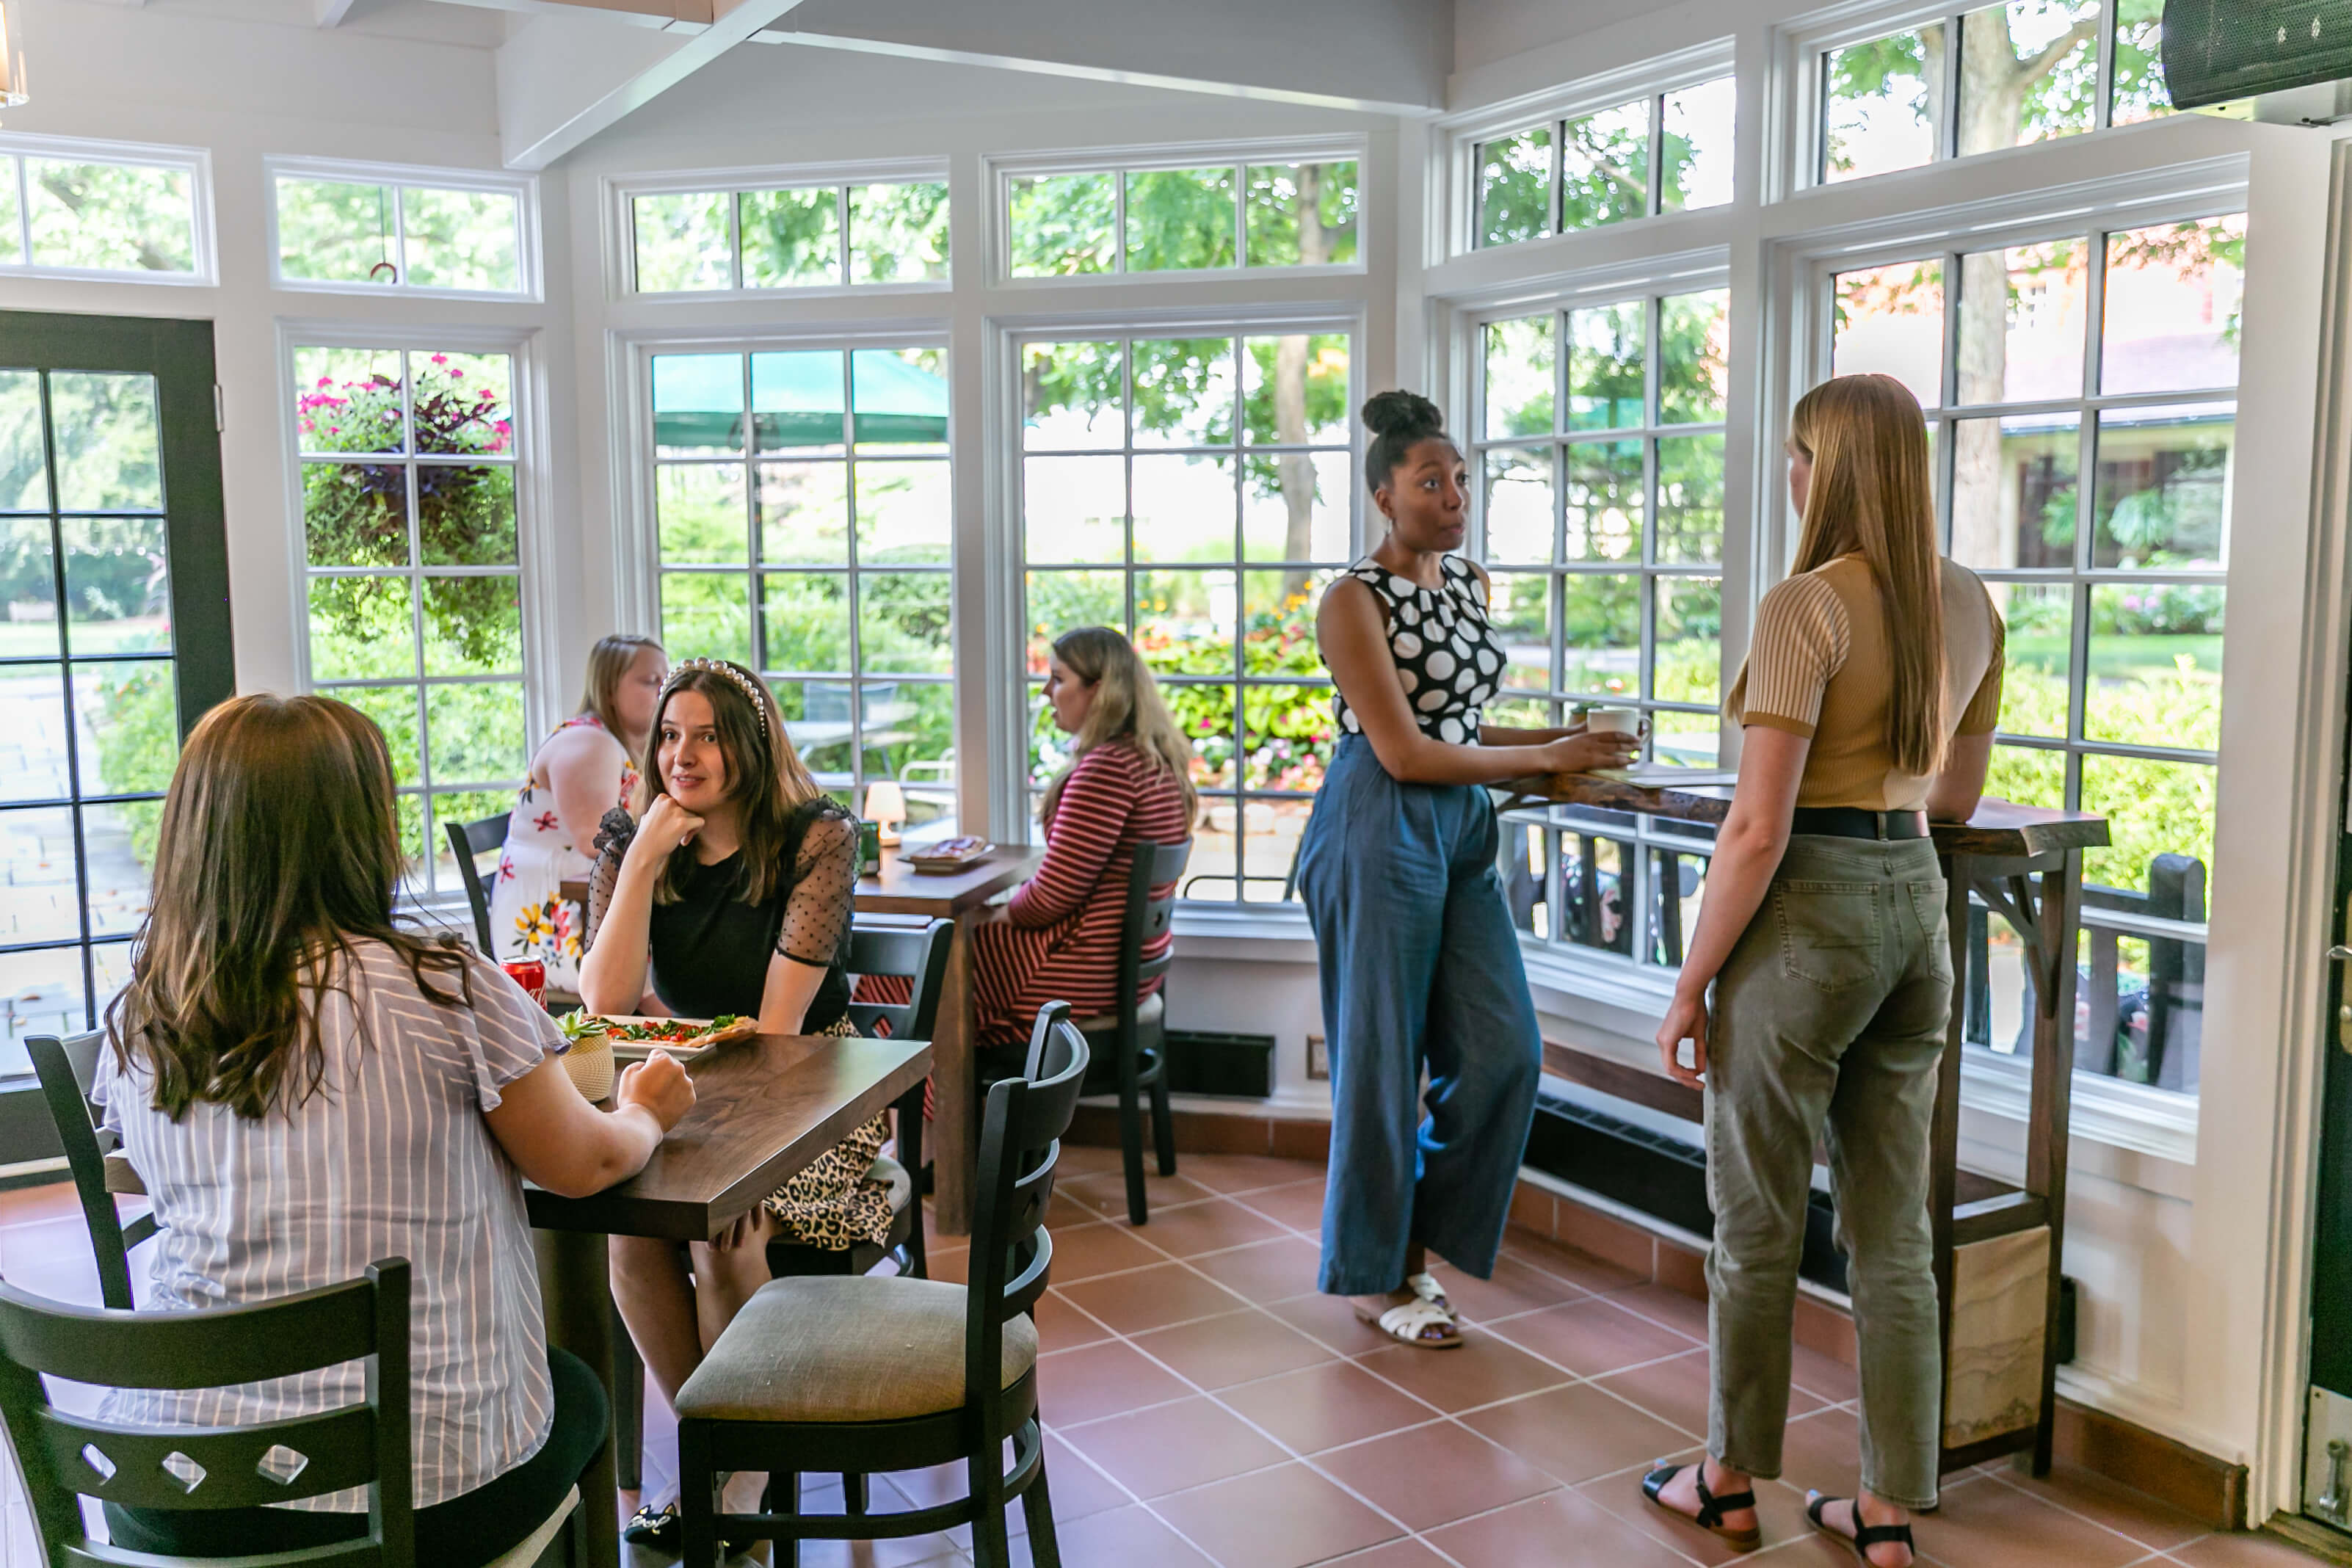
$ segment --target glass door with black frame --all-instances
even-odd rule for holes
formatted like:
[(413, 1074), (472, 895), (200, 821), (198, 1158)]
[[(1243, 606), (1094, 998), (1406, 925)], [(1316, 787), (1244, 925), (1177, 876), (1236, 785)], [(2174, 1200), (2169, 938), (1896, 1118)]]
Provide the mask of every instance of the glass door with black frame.
[(129, 945), (145, 913), (163, 792), (188, 727), (234, 689), (211, 322), (0, 311), (0, 1080), (27, 1071), (24, 1037), (91, 1028), (127, 976)]

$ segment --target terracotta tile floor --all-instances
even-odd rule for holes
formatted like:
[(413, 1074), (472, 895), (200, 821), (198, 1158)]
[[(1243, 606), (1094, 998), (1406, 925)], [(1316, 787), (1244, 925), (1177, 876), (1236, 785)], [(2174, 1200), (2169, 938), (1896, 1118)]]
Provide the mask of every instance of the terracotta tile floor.
[[(1651, 1458), (1696, 1453), (1707, 1403), (1703, 1310), (1695, 1302), (1582, 1253), (1515, 1233), (1494, 1281), (1448, 1280), (1469, 1322), (1467, 1349), (1436, 1354), (1390, 1344), (1313, 1289), (1318, 1169), (1261, 1157), (1185, 1155), (1180, 1178), (1155, 1184), (1152, 1222), (1129, 1226), (1113, 1151), (1073, 1147), (1055, 1212), (1057, 1281), (1039, 1311), (1048, 1461), (1063, 1559), (1076, 1568), (1663, 1568), (1733, 1560), (1713, 1539), (1648, 1510), (1635, 1484)], [(2151, 1500), (2078, 1471), (2035, 1481), (2000, 1465), (1948, 1480), (1943, 1509), (1919, 1527), (1925, 1562), (1948, 1568), (2288, 1568), (2311, 1561), (2264, 1537), (2218, 1536)], [(1852, 1567), (1849, 1554), (1808, 1534), (1801, 1489), (1853, 1489), (1856, 1436), (1852, 1372), (1820, 1356), (1800, 1356), (1784, 1480), (1763, 1489), (1766, 1548), (1751, 1559), (1774, 1568)], [(95, 1300), (95, 1280), (71, 1199), (55, 1189), (0, 1194), (0, 1278), (65, 1299)], [(807, 1568), (950, 1568), (971, 1563), (969, 1530), (923, 1541), (805, 1548)], [(0, 1476), (0, 1568), (33, 1568), (29, 1532), (11, 1480)], [(916, 1471), (876, 1479), (877, 1508), (943, 1499), (961, 1478)], [(657, 1488), (674, 1469), (674, 1438), (656, 1400), (648, 1417), (646, 1484)], [(811, 1479), (804, 1504), (815, 1512), (839, 1509), (838, 1486)], [(961, 1248), (936, 1247), (937, 1274), (961, 1277)], [(1016, 1559), (1028, 1563), (1016, 1510)], [(632, 1568), (663, 1561), (636, 1552)]]

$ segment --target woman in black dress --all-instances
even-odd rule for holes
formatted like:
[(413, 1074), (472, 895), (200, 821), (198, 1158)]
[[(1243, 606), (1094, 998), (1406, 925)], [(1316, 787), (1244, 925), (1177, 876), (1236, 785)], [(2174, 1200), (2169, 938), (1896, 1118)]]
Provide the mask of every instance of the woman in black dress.
[[(846, 958), (856, 871), (856, 823), (815, 784), (790, 742), (774, 700), (758, 676), (726, 660), (687, 659), (666, 680), (644, 760), (636, 816), (616, 810), (605, 816), (589, 909), (589, 945), (581, 968), (583, 999), (589, 1012), (684, 1016), (757, 1016), (762, 1034), (848, 1035)], [(773, 1237), (834, 1249), (886, 1239), (893, 1219), (887, 1188), (866, 1176), (887, 1134), (877, 1116), (709, 1244), (614, 1237), (610, 1254), (614, 1297), (646, 1365), (671, 1401), (721, 1331), (768, 1277), (766, 1245)], [(662, 1539), (676, 1511), (648, 1507), (632, 1525), (633, 1539)]]

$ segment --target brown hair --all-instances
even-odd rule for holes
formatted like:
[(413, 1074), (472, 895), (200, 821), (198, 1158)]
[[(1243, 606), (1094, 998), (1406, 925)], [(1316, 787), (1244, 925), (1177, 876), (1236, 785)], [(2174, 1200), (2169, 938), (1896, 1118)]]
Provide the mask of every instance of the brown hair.
[(1172, 775), (1181, 790), (1188, 826), (1195, 816), (1198, 798), (1190, 774), (1194, 751), (1163, 700), (1153, 677), (1127, 638), (1114, 628), (1097, 626), (1067, 631), (1052, 645), (1053, 656), (1096, 689), (1096, 696), (1072, 747), (1072, 763), (1050, 784), (1041, 806), (1041, 821), (1050, 820), (1077, 759), (1103, 743), (1126, 738), (1156, 770)]
[(618, 717), (616, 700), (618, 688), (639, 655), (645, 650), (664, 651), (662, 644), (654, 638), (639, 635), (615, 634), (601, 637), (592, 647), (588, 659), (584, 691), (575, 712), (595, 715), (608, 732), (625, 742), (627, 737)]
[[(670, 700), (680, 691), (695, 691), (709, 701), (726, 772), (728, 795), (740, 809), (741, 870), (738, 894), (746, 903), (763, 903), (790, 875), (784, 864), (798, 839), (793, 818), (823, 793), (790, 742), (777, 702), (766, 684), (754, 673), (730, 661), (690, 658), (675, 667), (665, 682), (646, 742), (634, 812), (641, 817), (655, 795), (667, 794), (659, 758), (663, 723)], [(692, 868), (694, 850), (689, 843), (673, 853), (656, 890), (656, 902), (674, 902), (682, 875)]]
[[(1941, 567), (1924, 416), (1915, 397), (1899, 381), (1881, 374), (1836, 376), (1807, 392), (1792, 410), (1790, 446), (1811, 457), (1811, 476), (1792, 575), (1815, 570), (1842, 556), (1858, 552), (1864, 558), (1886, 613), (1893, 672), (1886, 717), (1886, 745), (1895, 766), (1909, 775), (1930, 776), (1940, 768), (1949, 737), (1946, 718), (1947, 654), (1943, 631)], [(1744, 667), (1726, 703), (1737, 714), (1744, 700), (1747, 673)]]
[[(403, 866), (390, 757), (381, 731), (359, 710), (330, 698), (261, 694), (236, 698), (210, 710), (186, 742), (163, 806), (150, 911), (134, 943), (131, 981), (106, 1011), (117, 1059), (128, 1069), (135, 1052), (152, 1073), (154, 1106), (176, 1121), (197, 1100), (226, 1105), (247, 1119), (297, 1107), (320, 1089), (326, 1067), (318, 1014), (330, 990), (351, 995), (348, 962), (355, 940), (382, 942), (404, 959), (426, 999), (444, 1005), (473, 1005), (463, 950), (452, 937), (428, 941), (394, 926), (392, 909)], [(455, 994), (427, 976), (455, 974)]]

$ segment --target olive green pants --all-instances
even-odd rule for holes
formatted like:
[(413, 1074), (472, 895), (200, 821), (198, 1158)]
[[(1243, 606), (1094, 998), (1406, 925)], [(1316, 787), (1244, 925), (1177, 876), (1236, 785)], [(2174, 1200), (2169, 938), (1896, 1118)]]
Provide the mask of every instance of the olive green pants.
[(1715, 1234), (1707, 1262), (1712, 1380), (1709, 1449), (1721, 1464), (1762, 1479), (1780, 1476), (1790, 1387), (1793, 1311), (1816, 1142), (1826, 1124), (1838, 1238), (1845, 1252), (1860, 1356), (1862, 1484), (1885, 1500), (1909, 1508), (1932, 1508), (1937, 1497), (1941, 1382), (1937, 1296), (1927, 1204), (1929, 1129), (1954, 979), (1944, 921), (1946, 887), (1931, 844), (1795, 836), (1763, 902), (1716, 982), (1706, 1084), (1706, 1129)]

